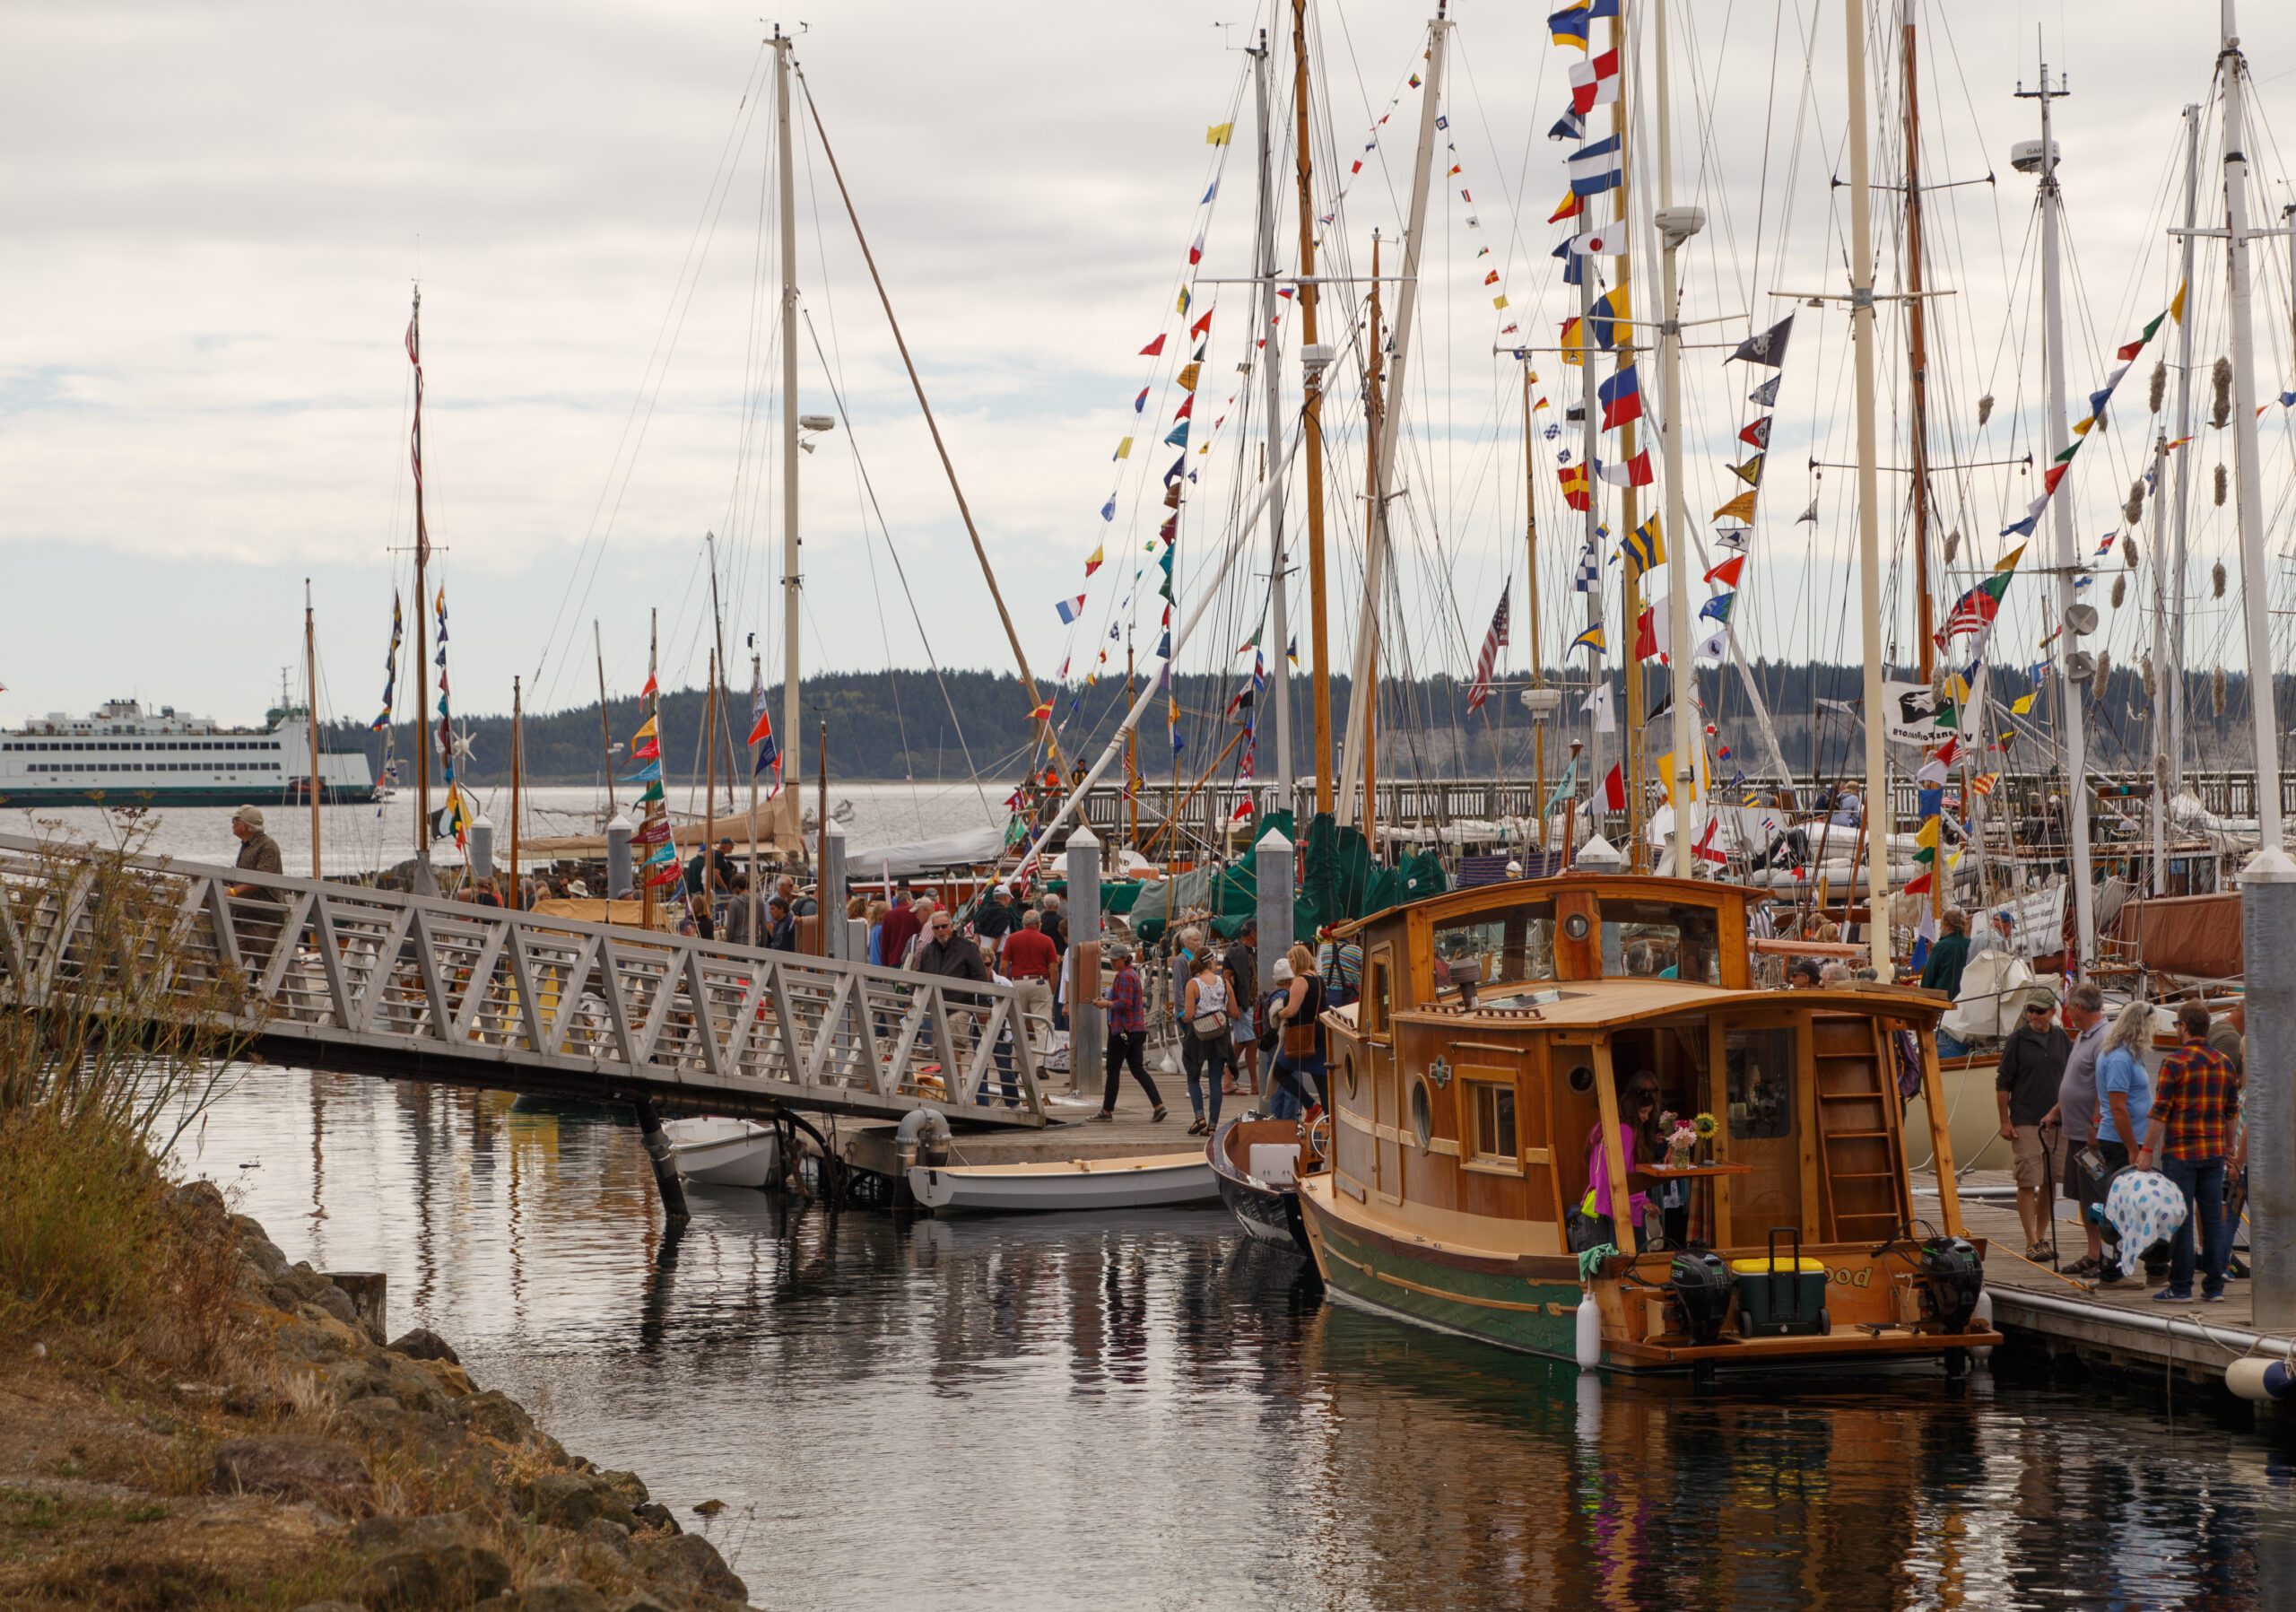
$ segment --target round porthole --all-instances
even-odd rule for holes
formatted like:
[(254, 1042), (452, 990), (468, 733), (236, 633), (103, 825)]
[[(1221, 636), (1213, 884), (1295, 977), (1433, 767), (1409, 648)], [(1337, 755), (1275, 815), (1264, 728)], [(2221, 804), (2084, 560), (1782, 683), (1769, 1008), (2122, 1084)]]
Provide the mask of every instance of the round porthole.
[(1572, 1067), (1566, 1077), (1569, 1089), (1575, 1094), (1585, 1095), (1592, 1092), (1595, 1085), (1595, 1072), (1591, 1067), (1584, 1064)]
[(1343, 1059), (1343, 1076), (1346, 1093), (1351, 1098), (1356, 1094), (1358, 1085), (1358, 1076), (1356, 1061), (1350, 1054)]
[(1582, 912), (1573, 912), (1565, 917), (1562, 923), (1562, 929), (1566, 937), (1575, 942), (1582, 942), (1587, 938), (1591, 927), (1588, 918)]
[(1414, 1081), (1412, 1090), (1411, 1104), (1413, 1123), (1419, 1147), (1423, 1151), (1429, 1148), (1432, 1136), (1431, 1122), (1431, 1100), (1427, 1082), (1422, 1078)]

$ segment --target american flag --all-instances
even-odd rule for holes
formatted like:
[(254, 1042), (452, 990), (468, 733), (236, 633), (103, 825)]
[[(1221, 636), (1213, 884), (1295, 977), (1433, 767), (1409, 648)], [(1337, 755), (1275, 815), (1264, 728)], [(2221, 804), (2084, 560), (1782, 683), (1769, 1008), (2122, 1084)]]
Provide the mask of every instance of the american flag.
[(1477, 665), (1475, 677), (1468, 693), (1467, 709), (1471, 714), (1488, 700), (1492, 691), (1492, 678), (1500, 649), (1508, 645), (1511, 579), (1502, 586), (1502, 594), (1485, 637)]

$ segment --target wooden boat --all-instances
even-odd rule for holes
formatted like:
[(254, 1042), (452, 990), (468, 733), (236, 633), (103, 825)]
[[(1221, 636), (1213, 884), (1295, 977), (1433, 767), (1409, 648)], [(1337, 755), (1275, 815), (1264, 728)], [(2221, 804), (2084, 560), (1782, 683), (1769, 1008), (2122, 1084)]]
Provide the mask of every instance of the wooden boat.
[[(1982, 1249), (1964, 1237), (1947, 1144), (1941, 1163), (1941, 1233), (1918, 1228), (1906, 1168), (1897, 1074), (1902, 1056), (1919, 1068), (1934, 1133), (1944, 1135), (1933, 1035), (1942, 998), (1885, 985), (1774, 991), (1752, 986), (1744, 918), (1755, 892), (1697, 880), (1576, 874), (1461, 890), (1391, 910), (1349, 928), (1364, 949), (1362, 1000), (1326, 1015), (1331, 1046), (1332, 1167), (1300, 1182), (1302, 1219), (1329, 1295), (1420, 1325), (1603, 1369), (1643, 1372), (1823, 1364), (1855, 1368), (1909, 1357), (1962, 1366), (1969, 1349), (1999, 1341), (1981, 1317)], [(1622, 1219), (1584, 1277), (1567, 1228), (1587, 1194), (1596, 1146), (1610, 1179), (1639, 1190), (1678, 1180), (1692, 1188), (1685, 1250), (1646, 1250)], [(1619, 1136), (1621, 1086), (1648, 1071), (1665, 1109), (1715, 1117), (1710, 1159), (1675, 1172), (1626, 1160)]]
[(668, 1120), (662, 1128), (671, 1145), (672, 1162), (681, 1179), (704, 1184), (761, 1189), (772, 1180), (778, 1162), (777, 1136), (772, 1128), (747, 1120), (711, 1116)]
[(1226, 1121), (1206, 1140), (1205, 1159), (1215, 1179), (1220, 1198), (1248, 1237), (1307, 1255), (1310, 1253), (1299, 1210), (1297, 1180), (1304, 1157), (1310, 1165), (1320, 1155), (1306, 1127), (1296, 1120), (1243, 1118)]
[(1194, 1152), (996, 1165), (912, 1165), (907, 1173), (910, 1189), (918, 1203), (931, 1208), (987, 1212), (1026, 1212), (1129, 1209), (1182, 1206), (1214, 1202), (1220, 1195), (1212, 1170), (1203, 1153)]

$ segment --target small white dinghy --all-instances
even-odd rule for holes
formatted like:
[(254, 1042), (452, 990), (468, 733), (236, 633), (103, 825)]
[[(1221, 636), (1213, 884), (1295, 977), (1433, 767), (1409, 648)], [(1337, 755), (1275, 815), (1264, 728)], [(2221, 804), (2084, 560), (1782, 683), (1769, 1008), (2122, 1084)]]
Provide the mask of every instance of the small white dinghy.
[(669, 1120), (662, 1128), (670, 1143), (673, 1164), (681, 1179), (701, 1184), (761, 1189), (772, 1180), (778, 1166), (778, 1137), (773, 1128), (752, 1120), (712, 1116)]
[(1218, 1182), (1203, 1151), (1001, 1165), (912, 1165), (908, 1172), (909, 1185), (918, 1202), (931, 1208), (992, 1212), (1106, 1210), (1171, 1207), (1219, 1201)]

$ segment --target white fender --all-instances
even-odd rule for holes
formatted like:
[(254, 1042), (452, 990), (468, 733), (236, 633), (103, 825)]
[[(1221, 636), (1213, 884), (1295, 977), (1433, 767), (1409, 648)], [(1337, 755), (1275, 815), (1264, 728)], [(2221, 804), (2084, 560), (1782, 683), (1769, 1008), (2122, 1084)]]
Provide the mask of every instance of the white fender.
[(1599, 1307), (1593, 1294), (1587, 1293), (1576, 1311), (1576, 1361), (1581, 1370), (1593, 1370), (1599, 1366), (1602, 1357), (1602, 1323)]

